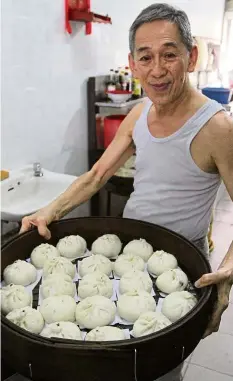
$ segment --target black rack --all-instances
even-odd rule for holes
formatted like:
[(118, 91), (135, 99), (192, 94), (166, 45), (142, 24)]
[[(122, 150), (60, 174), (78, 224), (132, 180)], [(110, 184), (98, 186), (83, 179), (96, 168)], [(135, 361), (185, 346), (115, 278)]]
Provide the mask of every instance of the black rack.
[[(121, 114), (127, 114), (135, 104), (142, 102), (143, 98), (133, 99), (118, 105), (114, 104), (107, 99), (105, 93), (106, 83), (109, 79), (109, 76), (105, 76), (89, 77), (87, 84), (88, 117), (88, 151), (89, 169), (91, 168), (104, 152), (104, 148), (99, 148), (97, 143), (96, 124), (96, 114), (108, 115), (115, 114), (117, 109), (121, 111)], [(133, 178), (124, 178), (116, 176), (113, 176), (104, 187), (105, 191), (107, 191), (107, 215), (110, 215), (111, 203), (111, 194), (114, 194), (128, 197), (133, 189)], [(99, 192), (91, 198), (91, 216), (100, 216), (100, 192)]]

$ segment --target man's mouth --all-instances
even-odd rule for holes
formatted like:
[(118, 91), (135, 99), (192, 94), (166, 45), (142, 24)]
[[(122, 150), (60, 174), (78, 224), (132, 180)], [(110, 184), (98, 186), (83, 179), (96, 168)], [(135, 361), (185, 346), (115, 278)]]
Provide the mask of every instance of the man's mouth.
[(158, 92), (162, 92), (168, 90), (169, 86), (170, 86), (170, 82), (167, 83), (153, 84), (150, 85), (155, 89), (153, 90), (156, 90)]

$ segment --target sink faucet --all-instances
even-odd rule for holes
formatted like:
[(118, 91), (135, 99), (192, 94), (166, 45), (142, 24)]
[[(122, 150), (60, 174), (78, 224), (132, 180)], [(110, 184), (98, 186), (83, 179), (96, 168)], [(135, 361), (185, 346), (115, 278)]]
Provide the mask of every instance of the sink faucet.
[(39, 162), (35, 162), (34, 164), (33, 162), (33, 167), (34, 175), (35, 177), (39, 177), (43, 176), (42, 167), (41, 169), (41, 164)]

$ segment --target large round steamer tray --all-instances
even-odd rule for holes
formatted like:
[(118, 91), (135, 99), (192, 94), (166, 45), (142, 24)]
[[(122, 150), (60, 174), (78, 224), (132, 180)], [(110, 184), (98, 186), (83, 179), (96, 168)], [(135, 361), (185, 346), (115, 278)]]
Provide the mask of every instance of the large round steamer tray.
[[(197, 305), (186, 316), (170, 326), (156, 333), (136, 339), (110, 342), (88, 342), (58, 339), (48, 339), (28, 332), (18, 327), (2, 316), (2, 355), (4, 360), (19, 373), (36, 381), (137, 381), (153, 381), (176, 367), (189, 356), (201, 340), (208, 323), (216, 297), (216, 288), (208, 287), (199, 290), (199, 299)], [(133, 239), (144, 238), (153, 246), (154, 250), (164, 250), (175, 255), (181, 268), (186, 272), (191, 282), (195, 282), (200, 276), (211, 271), (210, 265), (202, 253), (191, 243), (181, 236), (165, 228), (152, 224), (135, 220), (116, 218), (87, 217), (59, 221), (51, 224), (52, 239), (49, 243), (56, 245), (59, 239), (67, 235), (78, 234), (86, 238), (89, 250), (93, 241), (103, 234), (113, 233), (119, 236), (124, 245)], [(44, 241), (34, 229), (24, 234), (14, 238), (3, 246), (1, 260), (1, 271), (17, 259), (25, 259), (29, 257), (32, 249)], [(38, 299), (38, 287), (33, 292), (34, 305)]]

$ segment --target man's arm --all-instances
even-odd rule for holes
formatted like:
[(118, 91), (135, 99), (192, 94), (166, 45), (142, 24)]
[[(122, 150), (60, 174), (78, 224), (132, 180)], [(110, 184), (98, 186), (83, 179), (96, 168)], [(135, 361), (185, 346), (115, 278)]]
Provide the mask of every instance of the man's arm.
[(143, 106), (140, 104), (133, 109), (126, 117), (121, 124), (113, 140), (101, 157), (94, 165), (91, 170), (81, 176), (58, 198), (50, 205), (50, 208), (55, 211), (56, 220), (60, 219), (70, 211), (76, 207), (90, 199), (95, 193), (99, 191), (114, 174), (127, 160), (135, 151), (132, 137), (132, 133), (135, 123), (139, 116)]
[[(213, 158), (215, 162), (221, 176), (230, 196), (233, 202), (233, 120), (225, 114), (220, 116), (219, 124), (219, 128), (215, 135), (216, 136), (215, 141), (216, 143), (213, 147)], [(233, 240), (232, 243), (222, 263), (221, 262), (220, 268), (224, 268), (229, 267), (233, 270)]]
[(91, 169), (91, 170), (82, 175), (69, 186), (67, 190), (51, 203), (31, 216), (27, 216), (23, 218), (20, 233), (22, 233), (30, 229), (33, 224), (38, 227), (39, 233), (47, 238), (50, 238), (50, 233), (46, 226), (54, 220), (58, 220), (76, 207), (90, 199), (93, 195), (101, 189), (104, 185), (134, 152), (135, 151), (132, 136), (132, 132), (135, 124), (141, 113), (144, 106), (143, 104), (139, 104), (126, 116), (118, 130), (115, 137), (102, 156), (98, 161)]
[[(216, 120), (210, 130), (210, 140), (212, 156), (214, 162), (220, 174), (233, 202), (233, 121), (224, 113), (220, 113), (216, 116)], [(218, 301), (208, 328), (205, 335), (206, 337), (213, 332), (218, 331), (221, 320), (221, 316), (222, 314), (228, 306), (230, 293), (233, 282), (233, 240), (217, 272), (203, 275), (196, 283), (196, 287), (203, 287), (214, 284), (218, 284)]]

